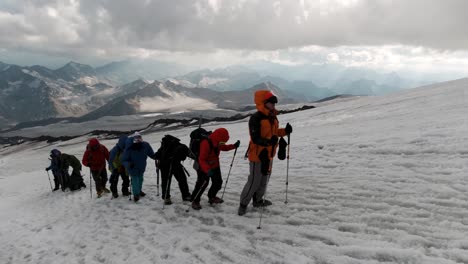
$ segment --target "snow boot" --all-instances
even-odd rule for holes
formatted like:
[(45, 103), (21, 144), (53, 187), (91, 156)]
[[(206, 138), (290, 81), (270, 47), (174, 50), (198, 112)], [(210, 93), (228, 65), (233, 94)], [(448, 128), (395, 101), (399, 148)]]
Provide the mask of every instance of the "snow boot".
[(257, 202), (253, 202), (253, 207), (262, 207), (262, 206), (266, 207), (272, 205), (272, 202), (268, 200), (264, 199), (265, 200), (261, 200)]
[(106, 193), (110, 193), (110, 190), (104, 187), (103, 192)]
[(140, 195), (138, 196), (143, 197), (147, 196), (145, 195), (147, 194), (142, 191), (140, 191)]
[(58, 185), (55, 185), (55, 189), (54, 187), (53, 191), (56, 191), (60, 189)]
[(171, 199), (170, 198), (166, 198), (165, 200), (164, 198), (164, 204), (167, 205), (171, 205), (172, 203)]
[(203, 209), (202, 208), (199, 202), (192, 202), (192, 206), (191, 204), (192, 209), (197, 210)]
[(210, 205), (215, 204), (220, 204), (224, 202), (224, 200), (216, 196), (212, 198), (209, 198), (209, 201)]
[(191, 196), (189, 195), (187, 196), (186, 196), (182, 198), (184, 202), (185, 201), (191, 201)]
[(244, 216), (242, 215), (246, 214), (247, 206), (245, 205), (240, 204), (238, 211), (238, 215), (240, 216)]
[(135, 203), (139, 201), (140, 197), (138, 195), (134, 195), (134, 201)]
[(118, 198), (119, 197), (118, 193), (112, 193), (113, 198)]

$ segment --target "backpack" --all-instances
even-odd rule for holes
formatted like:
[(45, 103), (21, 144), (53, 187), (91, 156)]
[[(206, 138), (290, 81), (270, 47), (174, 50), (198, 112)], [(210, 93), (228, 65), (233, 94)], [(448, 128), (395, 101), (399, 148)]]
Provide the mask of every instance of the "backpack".
[(211, 142), (208, 137), (212, 132), (204, 129), (200, 127), (194, 130), (190, 133), (190, 142), (189, 146), (190, 150), (189, 157), (198, 162), (198, 158), (200, 153), (200, 144), (202, 140), (207, 139), (209, 142), (211, 147)]
[(166, 135), (162, 138), (161, 142), (161, 146), (158, 151), (160, 155), (159, 155), (161, 160), (170, 160), (181, 161), (186, 159), (186, 158), (189, 154), (189, 150), (187, 146), (181, 143), (180, 144), (180, 139), (171, 135)]

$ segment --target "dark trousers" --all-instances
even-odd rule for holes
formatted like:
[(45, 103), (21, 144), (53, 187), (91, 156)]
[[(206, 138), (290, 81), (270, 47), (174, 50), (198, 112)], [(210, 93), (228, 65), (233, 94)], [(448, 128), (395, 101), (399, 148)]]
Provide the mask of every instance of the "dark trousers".
[(98, 194), (102, 193), (106, 185), (107, 179), (108, 181), (106, 169), (103, 168), (103, 169), (96, 171), (91, 171), (91, 173), (95, 182), (96, 190), (96, 191)]
[[(209, 183), (210, 178), (205, 173), (200, 170), (197, 170), (197, 181), (194, 189), (192, 195), (192, 199), (190, 199), (194, 202), (200, 202), (200, 199), (202, 195), (207, 187)], [(220, 168), (219, 167), (214, 169), (214, 173), (211, 177), (212, 183), (210, 188), (208, 192), (208, 198), (210, 199), (216, 197), (217, 194), (222, 187), (223, 180), (222, 180)]]
[(80, 170), (77, 170), (73, 169), (71, 176), (68, 178), (70, 179), (69, 186), (70, 190), (77, 190), (81, 188), (81, 187), (85, 187), (84, 181), (80, 172)]
[(177, 180), (180, 191), (183, 199), (184, 198), (192, 196), (189, 191), (188, 183), (187, 182), (187, 178), (183, 168), (181, 164), (177, 162), (173, 162), (173, 163), (161, 161), (160, 169), (161, 171), (161, 181), (162, 199), (166, 199), (171, 197), (170, 193), (170, 189), (172, 176)]
[(122, 179), (122, 189), (121, 187), (122, 194), (129, 194), (129, 183), (130, 185), (129, 177), (124, 168), (120, 168), (118, 169), (113, 169), (112, 173), (110, 177), (110, 190), (113, 192), (111, 193), (118, 194), (117, 187), (119, 179), (119, 175)]
[(57, 187), (59, 184), (63, 192), (66, 188), (68, 188), (69, 187), (70, 177), (67, 171), (57, 171), (54, 173), (54, 182)]

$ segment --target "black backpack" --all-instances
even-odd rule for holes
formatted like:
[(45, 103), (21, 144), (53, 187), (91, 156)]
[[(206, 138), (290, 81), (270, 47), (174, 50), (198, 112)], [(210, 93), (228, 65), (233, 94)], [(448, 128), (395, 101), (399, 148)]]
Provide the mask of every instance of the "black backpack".
[(186, 159), (186, 158), (189, 154), (189, 150), (187, 146), (181, 143), (180, 144), (180, 139), (171, 135), (166, 135), (162, 138), (161, 143), (161, 147), (158, 149), (160, 160), (168, 160), (181, 161)]
[(208, 137), (213, 133), (202, 128), (197, 128), (190, 133), (190, 142), (189, 147), (190, 145), (190, 150), (189, 157), (197, 161), (200, 153), (200, 145), (201, 141), (205, 139), (209, 140), (209, 141), (211, 147), (211, 142)]

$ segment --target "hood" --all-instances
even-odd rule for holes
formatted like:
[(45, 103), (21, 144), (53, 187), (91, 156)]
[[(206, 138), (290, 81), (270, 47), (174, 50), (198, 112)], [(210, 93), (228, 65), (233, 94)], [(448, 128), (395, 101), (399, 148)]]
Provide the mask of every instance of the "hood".
[(94, 147), (99, 145), (99, 142), (97, 138), (91, 138), (89, 141), (89, 145), (90, 147)]
[(58, 149), (53, 149), (52, 151), (51, 149), (50, 157), (55, 158), (53, 157), (58, 157), (62, 154), (61, 153)]
[(215, 130), (209, 137), (215, 146), (219, 145), (220, 142), (227, 142), (229, 139), (229, 135), (228, 131), (224, 128), (219, 128)]
[(127, 149), (130, 148), (133, 144), (133, 138), (134, 137), (131, 136), (127, 137), (127, 138), (125, 142), (125, 148), (123, 149)]
[(271, 91), (267, 90), (259, 90), (255, 92), (254, 97), (254, 101), (256, 105), (257, 110), (262, 113), (266, 115), (269, 115), (270, 111), (265, 107), (265, 102), (268, 100), (272, 100), (270, 99), (275, 98), (277, 102), (277, 98)]
[(126, 145), (126, 142), (128, 137), (126, 136), (121, 136), (119, 139), (118, 143), (116, 145), (119, 149), (124, 150)]

